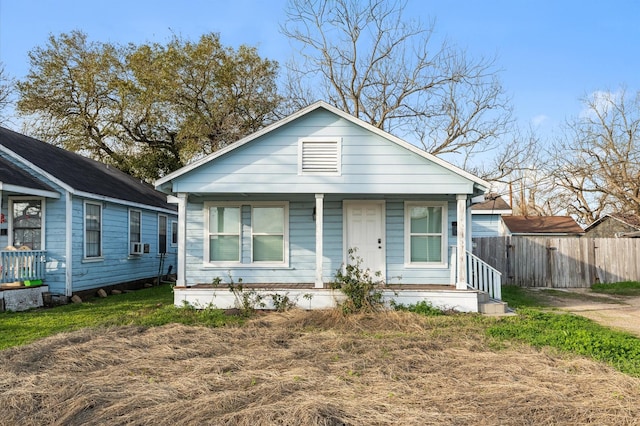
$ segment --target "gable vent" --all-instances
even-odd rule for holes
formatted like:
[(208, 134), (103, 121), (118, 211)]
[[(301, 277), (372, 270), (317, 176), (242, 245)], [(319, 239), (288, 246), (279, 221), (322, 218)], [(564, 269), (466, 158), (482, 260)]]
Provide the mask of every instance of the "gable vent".
[(300, 174), (328, 174), (333, 175), (340, 174), (341, 170), (341, 142), (340, 138), (311, 139), (300, 139), (299, 150), (299, 170)]

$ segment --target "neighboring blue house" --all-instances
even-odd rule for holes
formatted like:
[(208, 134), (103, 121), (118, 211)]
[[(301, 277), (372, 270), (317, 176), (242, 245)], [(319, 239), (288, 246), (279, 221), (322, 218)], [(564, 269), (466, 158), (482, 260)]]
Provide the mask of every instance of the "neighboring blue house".
[(211, 285), (217, 278), (225, 282), (242, 280), (243, 287), (265, 295), (286, 295), (304, 308), (323, 308), (334, 306), (341, 295), (328, 287), (337, 269), (349, 260), (349, 250), (356, 247), (365, 267), (380, 274), (393, 289), (384, 295), (403, 304), (426, 300), (438, 306), (473, 312), (482, 311), (489, 294), (500, 299), (499, 275), (469, 253), (471, 200), (489, 190), (488, 183), (396, 137), (320, 101), (302, 110), (157, 181), (156, 188), (170, 195), (178, 207), (178, 279), (174, 290), (176, 306), (186, 302), (196, 306), (214, 305), (220, 308), (234, 307), (234, 296), (225, 286)]
[(502, 219), (503, 215), (509, 216), (512, 215), (512, 210), (508, 203), (500, 196), (495, 194), (486, 194), (480, 201), (472, 206), (472, 238), (491, 237), (496, 237), (504, 234), (504, 225)]
[(156, 191), (150, 186), (112, 167), (0, 127), (0, 249), (1, 285), (0, 299), (7, 300), (19, 282), (43, 280), (44, 286), (38, 287), (38, 292), (48, 291), (53, 295), (70, 296), (78, 292), (154, 278), (167, 273), (169, 265), (176, 267), (177, 239), (177, 213), (174, 205), (167, 204), (165, 195)]

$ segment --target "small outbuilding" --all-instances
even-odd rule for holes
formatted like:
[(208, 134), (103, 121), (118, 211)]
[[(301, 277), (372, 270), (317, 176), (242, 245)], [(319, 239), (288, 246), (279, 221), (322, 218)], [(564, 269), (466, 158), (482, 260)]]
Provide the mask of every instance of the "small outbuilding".
[(633, 214), (625, 214), (613, 213), (604, 215), (586, 228), (584, 236), (594, 238), (636, 238), (640, 237), (640, 216)]
[(502, 216), (503, 227), (502, 231), (502, 235), (509, 236), (542, 236), (565, 237), (578, 237), (584, 234), (583, 228), (570, 216)]

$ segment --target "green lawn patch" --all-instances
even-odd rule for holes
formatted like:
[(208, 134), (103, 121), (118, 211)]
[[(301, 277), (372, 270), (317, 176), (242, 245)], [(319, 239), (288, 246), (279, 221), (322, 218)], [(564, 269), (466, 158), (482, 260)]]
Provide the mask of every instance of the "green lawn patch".
[(608, 294), (612, 295), (629, 296), (640, 296), (640, 282), (632, 281), (624, 281), (626, 282), (607, 283), (603, 283), (593, 284), (591, 287), (591, 291), (598, 293)]
[(541, 308), (550, 306), (550, 303), (548, 302), (549, 296), (553, 296), (555, 290), (545, 289), (535, 289), (525, 288), (513, 285), (502, 286), (502, 300), (508, 303), (508, 306), (515, 309), (519, 308), (536, 307)]
[(21, 345), (61, 332), (66, 332), (88, 327), (105, 327), (130, 325), (153, 326), (175, 323), (215, 327), (243, 321), (238, 317), (226, 315), (223, 311), (214, 309), (197, 310), (189, 307), (177, 309), (173, 304), (173, 291), (170, 285), (166, 284), (146, 289), (110, 296), (106, 298), (94, 298), (82, 303), (59, 306), (54, 308), (36, 309), (24, 312), (0, 312), (0, 349)]
[(589, 319), (572, 314), (564, 313), (544, 312), (537, 309), (527, 308), (518, 309), (518, 317), (504, 318), (488, 328), (487, 332), (490, 336), (506, 340), (512, 339), (526, 343), (536, 347), (548, 346), (566, 352), (586, 356), (607, 363), (622, 372), (633, 376), (640, 377), (640, 339), (628, 333), (616, 331), (600, 325)]

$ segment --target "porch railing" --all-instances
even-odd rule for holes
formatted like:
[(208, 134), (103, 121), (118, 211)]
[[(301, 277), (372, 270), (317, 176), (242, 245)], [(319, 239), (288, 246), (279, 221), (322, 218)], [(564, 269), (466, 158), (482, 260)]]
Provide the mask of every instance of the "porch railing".
[[(497, 300), (501, 300), (501, 272), (491, 266), (478, 257), (467, 251), (466, 255), (467, 269), (466, 267), (467, 277), (467, 287), (488, 293), (490, 297)], [(454, 283), (457, 282), (457, 265), (456, 246), (451, 246), (451, 273)]]
[(46, 274), (46, 250), (4, 250), (0, 252), (0, 282), (4, 283), (20, 281), (44, 279)]

